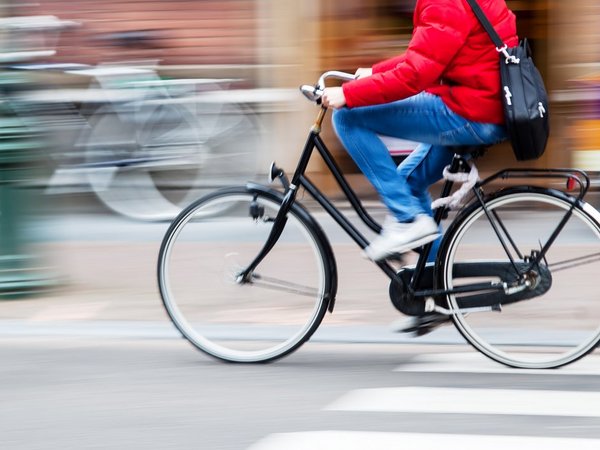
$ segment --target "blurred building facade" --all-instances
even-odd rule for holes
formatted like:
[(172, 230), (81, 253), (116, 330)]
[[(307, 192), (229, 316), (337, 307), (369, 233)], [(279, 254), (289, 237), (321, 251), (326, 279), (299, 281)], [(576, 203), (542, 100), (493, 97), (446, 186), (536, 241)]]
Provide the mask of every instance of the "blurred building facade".
[[(165, 70), (174, 70), (195, 76), (211, 75), (230, 76), (243, 73), (251, 87), (284, 88), (294, 89), (301, 84), (313, 82), (319, 73), (328, 69), (351, 71), (402, 52), (410, 38), (414, 0), (352, 0), (319, 2), (315, 0), (152, 0), (38, 0), (34, 3), (3, 0), (13, 15), (49, 14), (78, 22), (82, 25), (66, 32), (60, 42), (55, 61), (92, 63), (110, 60), (122, 60), (130, 56), (131, 49), (115, 46), (106, 36), (127, 32), (134, 37), (138, 33), (139, 43), (145, 50), (136, 49), (135, 57), (158, 58)], [(536, 61), (552, 93), (552, 134), (547, 153), (534, 166), (566, 166), (586, 163), (589, 169), (600, 170), (600, 152), (600, 110), (596, 96), (600, 79), (600, 4), (595, 0), (575, 0), (568, 2), (545, 0), (507, 0), (508, 6), (517, 13), (519, 34), (530, 38)], [(315, 109), (299, 101), (294, 114), (282, 114), (268, 118), (274, 128), (265, 159), (277, 157), (285, 163), (293, 164)], [(507, 146), (490, 153), (484, 164), (491, 168), (514, 161)]]

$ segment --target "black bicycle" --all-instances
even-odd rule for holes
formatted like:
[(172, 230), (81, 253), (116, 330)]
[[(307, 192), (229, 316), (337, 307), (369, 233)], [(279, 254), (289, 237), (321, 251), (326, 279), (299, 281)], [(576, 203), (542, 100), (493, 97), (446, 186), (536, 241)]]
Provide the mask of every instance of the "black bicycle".
[[(600, 340), (599, 280), (600, 276), (600, 213), (582, 200), (590, 185), (588, 176), (578, 169), (506, 169), (457, 191), (467, 191), (467, 204), (452, 212), (446, 204), (434, 209), (437, 223), (450, 216), (435, 264), (426, 263), (432, 244), (417, 249), (417, 263), (401, 267), (394, 258), (376, 264), (390, 279), (390, 297), (394, 306), (406, 315), (446, 314), (466, 340), (486, 356), (508, 366), (524, 368), (555, 368), (572, 362), (592, 351)], [(283, 189), (274, 189), (254, 183), (218, 190), (189, 205), (170, 225), (161, 246), (158, 263), (159, 288), (165, 308), (176, 327), (197, 349), (222, 360), (237, 362), (269, 362), (297, 350), (316, 331), (327, 311), (333, 313), (338, 283), (336, 261), (329, 240), (314, 216), (296, 200), (301, 189), (312, 196), (361, 249), (369, 244), (367, 238), (304, 174), (313, 152), (319, 153), (360, 219), (376, 234), (382, 229), (359, 201), (319, 134), (327, 109), (321, 105), (291, 180), (274, 164), (271, 169), (271, 181), (280, 180)], [(458, 147), (440, 197), (453, 198), (457, 176), (475, 173), (473, 161), (486, 149), (479, 147)], [(302, 94), (319, 105), (326, 78), (353, 79), (353, 75), (335, 71), (325, 72), (315, 86), (301, 86)], [(202, 211), (219, 209), (219, 215), (206, 215)], [(527, 183), (506, 186), (506, 179)], [(551, 186), (565, 183), (562, 190)], [(530, 185), (536, 179), (540, 186)]]

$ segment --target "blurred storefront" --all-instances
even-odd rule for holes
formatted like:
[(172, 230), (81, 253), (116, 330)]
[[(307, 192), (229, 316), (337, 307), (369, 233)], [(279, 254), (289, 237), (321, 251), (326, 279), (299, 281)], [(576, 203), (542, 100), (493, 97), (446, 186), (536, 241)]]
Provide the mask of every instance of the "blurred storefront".
[[(365, 67), (385, 58), (391, 57), (404, 51), (410, 39), (412, 30), (412, 16), (416, 0), (355, 0), (330, 4), (322, 10), (322, 67), (337, 67), (343, 70), (353, 71), (357, 67)], [(551, 61), (548, 50), (550, 40), (559, 36), (549, 36), (550, 20), (549, 10), (552, 6), (547, 0), (509, 1), (508, 5), (518, 16), (518, 31), (521, 36), (527, 36), (534, 51), (536, 64), (540, 67), (551, 89), (550, 71)], [(508, 161), (512, 165), (517, 165), (509, 145), (501, 145), (493, 148), (479, 164), (481, 171), (491, 171), (498, 167), (506, 167)], [(547, 153), (543, 158), (530, 165), (564, 164), (569, 165), (563, 158), (553, 158), (555, 142), (551, 141)], [(553, 125), (553, 135), (559, 134)], [(489, 51), (494, 51), (492, 46)]]
[[(536, 162), (516, 163), (508, 144), (494, 147), (479, 164), (482, 171), (491, 171), (500, 167), (526, 165), (542, 167), (575, 166), (591, 171), (600, 171), (600, 26), (600, 3), (594, 0), (575, 0), (568, 3), (546, 0), (506, 0), (509, 7), (517, 14), (518, 35), (529, 38), (536, 64), (542, 72), (551, 96), (551, 137), (546, 153)], [(342, 2), (329, 2), (323, 6), (320, 17), (322, 54), (319, 67), (329, 68), (333, 67), (350, 71), (402, 52), (408, 43), (412, 29), (412, 12), (416, 0), (350, 0)]]
[(593, 0), (578, 0), (574, 2), (552, 2), (550, 13), (551, 22), (548, 28), (550, 69), (553, 91), (554, 109), (560, 122), (555, 127), (556, 131), (553, 162), (567, 159), (573, 166), (583, 168), (589, 171), (600, 171), (600, 26), (600, 3)]
[[(319, 2), (315, 0), (298, 1), (288, 0), (150, 0), (144, 1), (98, 0), (39, 0), (35, 3), (13, 1), (15, 15), (50, 14), (81, 23), (80, 27), (69, 30), (61, 41), (55, 61), (92, 63), (127, 58), (129, 49), (116, 46), (107, 36), (125, 32), (139, 32), (140, 43), (146, 50), (137, 50), (136, 57), (158, 58), (166, 71), (178, 69), (181, 74), (228, 76), (243, 74), (248, 80), (248, 87), (296, 89), (298, 85), (312, 82), (321, 71), (331, 69), (351, 71), (402, 52), (408, 43), (412, 27), (412, 16), (415, 0), (352, 0)], [(543, 73), (552, 96), (552, 131), (547, 153), (532, 166), (562, 166), (577, 165), (597, 171), (600, 167), (600, 114), (597, 97), (600, 68), (600, 4), (595, 0), (576, 0), (569, 2), (542, 0), (508, 0), (509, 7), (517, 13), (519, 35), (529, 37), (534, 52), (536, 63)], [(269, 116), (268, 123), (274, 135), (264, 147), (265, 161), (277, 156), (282, 164), (292, 165), (315, 110), (298, 96), (298, 100), (283, 114)], [(482, 162), (484, 170), (515, 163), (507, 144), (496, 148)], [(344, 166), (353, 171), (353, 166), (340, 151)]]

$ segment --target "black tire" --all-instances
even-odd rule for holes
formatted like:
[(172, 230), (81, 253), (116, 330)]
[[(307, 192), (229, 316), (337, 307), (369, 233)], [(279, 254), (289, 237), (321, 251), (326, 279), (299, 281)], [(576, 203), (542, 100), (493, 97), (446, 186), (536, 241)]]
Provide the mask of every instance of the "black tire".
[[(200, 350), (218, 359), (234, 362), (263, 362), (272, 361), (296, 350), (317, 330), (335, 293), (336, 284), (335, 265), (330, 246), (319, 227), (305, 210), (296, 204), (290, 210), (282, 235), (257, 268), (250, 283), (238, 283), (237, 274), (255, 258), (266, 240), (283, 197), (278, 192), (242, 186), (220, 190), (206, 196), (188, 207), (173, 221), (162, 242), (158, 263), (158, 278), (160, 293), (168, 315), (184, 337)], [(202, 213), (205, 208), (214, 210), (216, 204), (223, 207), (219, 213), (208, 216)]]
[[(453, 318), (456, 328), (473, 347), (493, 360), (511, 367), (541, 369), (560, 367), (581, 358), (593, 350), (600, 340), (600, 303), (598, 295), (598, 277), (600, 273), (600, 216), (595, 209), (558, 191), (531, 187), (517, 187), (487, 197), (485, 203), (499, 229), (501, 222), (514, 241), (514, 245), (505, 239), (506, 247), (511, 249), (515, 264), (510, 261), (480, 204), (472, 204), (459, 214), (446, 233), (439, 255), (438, 282), (444, 289), (451, 289), (466, 283), (496, 281), (510, 282), (518, 277), (515, 266), (524, 267), (526, 257), (541, 249), (566, 212), (573, 207), (573, 213), (562, 231), (552, 244), (540, 266), (531, 271), (531, 289), (536, 289), (530, 298), (515, 301), (519, 295), (527, 295), (527, 290), (507, 295), (499, 293), (501, 300), (501, 311), (454, 313)], [(471, 294), (448, 294), (446, 302), (452, 311), (481, 300)], [(483, 264), (497, 263), (507, 270), (501, 275), (481, 275)], [(477, 262), (477, 273), (463, 270), (467, 263)]]

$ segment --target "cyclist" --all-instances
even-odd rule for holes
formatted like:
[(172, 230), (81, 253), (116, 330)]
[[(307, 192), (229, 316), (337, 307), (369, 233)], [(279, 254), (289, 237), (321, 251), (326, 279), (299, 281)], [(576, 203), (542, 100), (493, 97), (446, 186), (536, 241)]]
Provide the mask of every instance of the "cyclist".
[[(506, 139), (500, 94), (499, 57), (490, 45), (490, 39), (465, 0), (416, 0), (413, 34), (405, 53), (379, 63), (370, 68), (359, 68), (356, 72), (357, 79), (338, 87), (326, 88), (322, 99), (325, 106), (335, 108), (333, 119), (335, 131), (343, 145), (364, 174), (374, 186), (390, 213), (379, 235), (364, 252), (370, 259), (378, 261), (397, 253), (403, 253), (437, 239), (429, 256), (430, 261), (435, 260), (440, 235), (438, 227), (433, 219), (428, 188), (442, 177), (443, 168), (450, 163), (453, 153), (448, 147), (462, 145), (491, 145)], [(479, 4), (504, 42), (511, 46), (518, 42), (515, 17), (503, 0), (479, 0)], [(417, 141), (421, 143), (397, 168), (378, 135), (385, 135)]]

